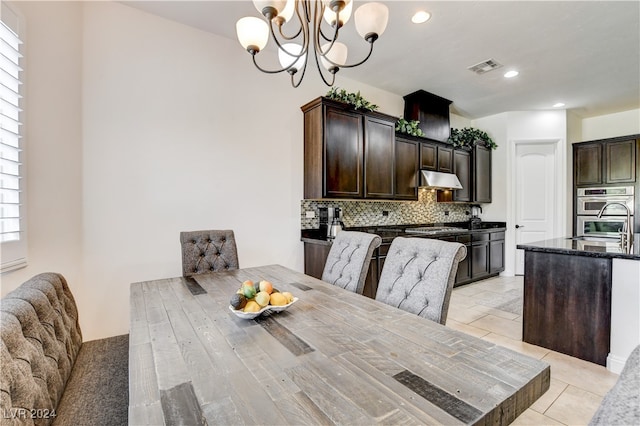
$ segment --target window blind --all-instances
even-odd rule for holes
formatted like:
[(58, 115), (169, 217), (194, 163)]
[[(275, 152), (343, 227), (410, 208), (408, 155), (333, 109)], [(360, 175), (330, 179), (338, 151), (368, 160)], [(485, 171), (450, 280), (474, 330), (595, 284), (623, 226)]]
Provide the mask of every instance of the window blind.
[(22, 113), (21, 104), (21, 70), (20, 63), (22, 56), (20, 52), (22, 43), (17, 33), (16, 16), (3, 5), (2, 16), (0, 20), (0, 242), (2, 246), (2, 272), (26, 265), (26, 245), (24, 231), (24, 212), (22, 207), (23, 193), (21, 151), (22, 124), (20, 118)]

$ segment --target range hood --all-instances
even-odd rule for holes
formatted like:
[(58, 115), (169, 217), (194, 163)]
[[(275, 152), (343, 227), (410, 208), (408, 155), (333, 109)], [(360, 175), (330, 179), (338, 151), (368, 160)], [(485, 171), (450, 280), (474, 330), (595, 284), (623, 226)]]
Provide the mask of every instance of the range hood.
[(435, 189), (444, 189), (448, 190), (455, 189), (463, 189), (463, 188), (459, 180), (455, 174), (430, 171), (426, 170), (421, 170), (421, 182), (420, 186)]

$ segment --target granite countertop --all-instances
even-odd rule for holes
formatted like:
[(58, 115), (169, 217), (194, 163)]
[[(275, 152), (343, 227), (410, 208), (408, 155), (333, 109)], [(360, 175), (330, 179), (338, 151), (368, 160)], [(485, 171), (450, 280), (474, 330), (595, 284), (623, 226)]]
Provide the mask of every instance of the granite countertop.
[(605, 245), (602, 242), (582, 240), (570, 237), (564, 237), (517, 245), (517, 249), (523, 249), (526, 251), (531, 251), (572, 255), (605, 258), (614, 258), (640, 260), (640, 244), (635, 244), (631, 253), (623, 253), (621, 249), (615, 244)]
[[(375, 233), (381, 237), (383, 243), (388, 243), (397, 237), (439, 237), (453, 235), (458, 235), (462, 233), (477, 233), (484, 232), (488, 230), (506, 230), (506, 222), (480, 222), (471, 226), (470, 222), (448, 222), (446, 223), (430, 223), (402, 225), (377, 226), (345, 228), (345, 230)], [(301, 230), (301, 241), (319, 244), (325, 244), (330, 245), (332, 241), (318, 229)], [(436, 234), (423, 234), (406, 232), (407, 229), (417, 227), (436, 227), (459, 228), (452, 231), (443, 231)]]

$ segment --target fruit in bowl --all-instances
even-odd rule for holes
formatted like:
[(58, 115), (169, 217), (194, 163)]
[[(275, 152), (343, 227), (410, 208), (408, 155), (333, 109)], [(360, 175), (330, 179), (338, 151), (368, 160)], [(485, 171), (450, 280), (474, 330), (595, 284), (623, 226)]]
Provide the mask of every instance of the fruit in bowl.
[(248, 319), (252, 319), (266, 311), (272, 311), (279, 312), (288, 308), (288, 306), (297, 300), (290, 292), (280, 292), (274, 287), (272, 283), (266, 280), (257, 281), (245, 280), (235, 294), (231, 296), (229, 309), (238, 316)]

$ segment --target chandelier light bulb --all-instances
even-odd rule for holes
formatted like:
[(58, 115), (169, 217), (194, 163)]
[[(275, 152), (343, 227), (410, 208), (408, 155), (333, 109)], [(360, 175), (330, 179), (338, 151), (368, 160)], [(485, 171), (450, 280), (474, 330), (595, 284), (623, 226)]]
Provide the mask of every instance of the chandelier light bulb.
[(385, 31), (388, 21), (388, 9), (383, 3), (372, 2), (374, 3), (367, 3), (359, 7), (355, 12), (354, 16), (356, 29), (360, 36), (369, 42), (374, 41)]
[(294, 73), (302, 69), (306, 60), (306, 54), (299, 57), (299, 58), (290, 55), (299, 55), (302, 50), (302, 46), (294, 43), (289, 43), (282, 45), (283, 50), (278, 48), (278, 56), (280, 64), (284, 68), (288, 68), (290, 72)]
[[(324, 68), (333, 73), (337, 72), (340, 65), (346, 64), (348, 50), (346, 45), (339, 42), (335, 42), (331, 48), (326, 54), (326, 58), (321, 56), (321, 62)], [(322, 46), (322, 51), (325, 52), (329, 47), (332, 43), (327, 43)]]
[(278, 16), (283, 19), (284, 22), (290, 22), (290, 21), (293, 16), (295, 12), (296, 2), (296, 0), (287, 0), (286, 3), (285, 7), (280, 12)]
[[(348, 22), (351, 16), (353, 7), (353, 2), (351, 0), (347, 1), (345, 6), (339, 13), (340, 20), (339, 27), (343, 26)], [(327, 23), (332, 26), (335, 25), (337, 15), (335, 11), (334, 11), (327, 5), (324, 12), (324, 18)]]
[[(287, 0), (253, 0), (253, 4), (260, 14), (270, 19), (276, 16), (285, 9), (286, 4)], [(273, 16), (268, 16), (270, 12)]]
[(262, 19), (255, 17), (244, 17), (237, 21), (236, 26), (237, 37), (241, 45), (252, 54), (257, 53), (265, 47), (268, 41), (269, 33), (269, 29), (267, 23)]

